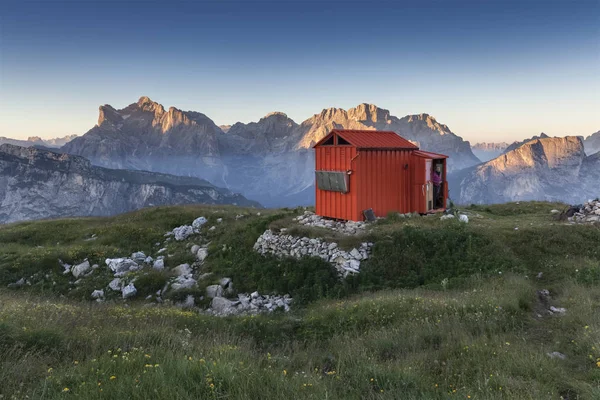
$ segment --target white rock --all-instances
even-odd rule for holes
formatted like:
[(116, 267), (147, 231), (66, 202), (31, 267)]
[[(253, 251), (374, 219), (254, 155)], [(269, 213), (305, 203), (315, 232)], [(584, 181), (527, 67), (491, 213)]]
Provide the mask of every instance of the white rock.
[(105, 262), (110, 269), (114, 272), (115, 276), (121, 276), (130, 271), (134, 271), (140, 269), (139, 265), (134, 261), (130, 259), (126, 258), (122, 258), (110, 259), (106, 258)]
[(562, 314), (566, 313), (566, 308), (559, 308), (552, 306), (549, 308), (551, 312), (555, 313)]
[(172, 271), (178, 276), (183, 276), (192, 274), (192, 270), (188, 263), (184, 264), (182, 264), (174, 268), (173, 269)]
[(157, 253), (158, 254), (160, 254), (168, 250), (166, 249), (168, 248), (162, 248), (158, 250)]
[(209, 229), (209, 231), (214, 231), (216, 228), (216, 226), (211, 226)]
[(194, 230), (192, 226), (184, 225), (173, 229), (173, 234), (176, 241), (182, 241), (186, 239), (190, 236), (194, 234)]
[(123, 298), (129, 298), (136, 295), (137, 294), (137, 290), (132, 282), (129, 285), (125, 286), (122, 290), (122, 294)]
[(192, 254), (196, 254), (200, 248), (200, 246), (198, 245), (193, 245), (191, 248), (191, 252)]
[(231, 278), (225, 277), (221, 279), (220, 278), (219, 285), (224, 288), (225, 288), (232, 282)]
[(208, 250), (205, 248), (201, 248), (197, 250), (196, 256), (197, 260), (203, 262), (206, 258), (208, 255)]
[(442, 220), (454, 219), (456, 217), (452, 214), (446, 214), (444, 215), (439, 219)]
[(197, 285), (197, 281), (194, 279), (188, 276), (182, 275), (183, 276), (178, 276), (172, 284), (171, 287), (175, 291), (183, 289), (188, 289), (193, 287)]
[(121, 279), (119, 278), (115, 278), (108, 284), (109, 288), (113, 290), (114, 291), (121, 291), (122, 283)]
[(259, 295), (258, 291), (254, 291), (256, 292), (252, 292), (250, 296), (252, 299), (256, 299), (259, 298), (260, 295)]
[(213, 298), (222, 297), (223, 293), (223, 288), (219, 285), (211, 285), (206, 287), (206, 292), (208, 298)]
[(469, 221), (469, 219), (467, 215), (461, 214), (459, 216), (459, 221), (464, 223), (468, 223)]
[(89, 271), (92, 269), (88, 260), (85, 260), (83, 263), (76, 265), (71, 268), (71, 272), (75, 278), (79, 278), (79, 277), (84, 275)]
[(192, 223), (192, 227), (196, 230), (200, 230), (200, 229), (207, 221), (208, 220), (204, 217), (203, 216), (196, 218)]
[(137, 263), (140, 264), (144, 262), (146, 258), (146, 255), (142, 252), (141, 251), (139, 252), (132, 253), (131, 257), (129, 257)]
[(145, 264), (152, 264), (153, 262), (153, 258), (150, 256), (148, 256), (144, 261)]
[(165, 266), (164, 265), (164, 259), (162, 258), (155, 260), (153, 264), (153, 268), (157, 270), (163, 270)]
[(557, 214), (561, 212), (560, 211), (555, 209), (554, 209), (550, 211), (552, 215), (553, 214)]
[(217, 221), (218, 223), (222, 223), (223, 219), (222, 218), (218, 218)]
[(234, 302), (231, 301), (222, 297), (214, 297), (211, 303), (211, 307), (216, 313), (223, 314), (228, 314), (233, 312), (232, 307), (233, 309)]
[(94, 290), (91, 295), (92, 298), (95, 299), (103, 299), (104, 297), (104, 291), (102, 290)]
[(567, 358), (565, 354), (555, 351), (554, 352), (548, 353), (547, 352), (547, 356), (553, 359), (557, 358), (563, 360)]

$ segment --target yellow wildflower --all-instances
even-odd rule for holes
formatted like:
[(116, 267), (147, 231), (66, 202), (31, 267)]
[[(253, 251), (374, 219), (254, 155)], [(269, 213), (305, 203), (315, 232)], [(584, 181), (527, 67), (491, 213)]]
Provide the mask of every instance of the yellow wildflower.
[(67, 387), (66, 387), (61, 391), (65, 392), (69, 392), (71, 390)]
[(73, 362), (74, 365), (78, 365), (79, 363), (80, 362), (76, 360), (74, 361)]
[(287, 374), (287, 372), (284, 368), (283, 373), (283, 375), (286, 376)]
[(109, 379), (112, 380), (116, 379), (116, 376), (112, 375)]

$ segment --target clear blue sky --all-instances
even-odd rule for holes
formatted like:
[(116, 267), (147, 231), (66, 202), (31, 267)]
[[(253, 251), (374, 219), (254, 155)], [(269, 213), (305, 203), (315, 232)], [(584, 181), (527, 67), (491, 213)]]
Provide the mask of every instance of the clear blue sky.
[(551, 135), (590, 134), (600, 129), (600, 1), (553, 0), (401, 1), (204, 1), (173, 2), (131, 1), (20, 1), (0, 2), (0, 136), (25, 137), (32, 135), (49, 137), (84, 133), (96, 123), (98, 105), (108, 103), (120, 109), (145, 95), (165, 105), (204, 112), (218, 124), (255, 121), (272, 110), (284, 111), (298, 123), (329, 106), (348, 108), (363, 102), (378, 104), (398, 116), (425, 112), (431, 114), (458, 134), (471, 141), (515, 140), (544, 131)]

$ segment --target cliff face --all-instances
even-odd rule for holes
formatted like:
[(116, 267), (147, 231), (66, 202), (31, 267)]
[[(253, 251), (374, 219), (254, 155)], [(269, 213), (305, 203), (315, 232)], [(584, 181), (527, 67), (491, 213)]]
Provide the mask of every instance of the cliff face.
[(504, 142), (496, 143), (488, 143), (482, 142), (471, 146), (472, 150), (476, 157), (480, 159), (482, 162), (486, 162), (497, 157), (503, 153), (504, 153), (509, 144)]
[(595, 197), (600, 190), (597, 184), (591, 184), (593, 174), (597, 173), (593, 168), (597, 161), (585, 155), (582, 140), (578, 137), (566, 137), (562, 138), (545, 138), (532, 140), (490, 161), (473, 168), (461, 182), (459, 202), (463, 204), (476, 203), (476, 204), (493, 203), (522, 200), (561, 200), (575, 203), (590, 196)]
[(592, 155), (596, 153), (600, 152), (600, 131), (597, 132), (589, 136), (585, 139), (584, 144), (585, 150), (588, 155)]
[(252, 206), (259, 206), (241, 196), (217, 187), (201, 179), (174, 176), (141, 171), (115, 170), (92, 166), (88, 160), (81, 157), (47, 151), (4, 144), (0, 146), (0, 223), (4, 223), (25, 220), (71, 216), (105, 216), (134, 210), (142, 207), (175, 204), (205, 203), (210, 204), (234, 204)]
[(440, 123), (433, 117), (427, 114), (410, 115), (402, 118), (396, 117), (390, 114), (389, 110), (383, 109), (371, 104), (361, 104), (346, 111), (342, 109), (334, 108), (326, 109), (303, 122), (299, 128), (299, 141), (297, 147), (302, 148), (309, 148), (333, 129), (382, 130), (393, 131), (416, 144), (423, 150), (445, 154), (450, 156), (448, 164), (450, 170), (459, 170), (479, 163), (480, 161), (473, 153), (468, 142), (456, 135), (445, 125)]
[(214, 181), (222, 174), (223, 168), (220, 158), (218, 139), (223, 132), (216, 126), (212, 120), (203, 114), (191, 111), (182, 111), (174, 107), (165, 110), (163, 106), (145, 97), (141, 97), (138, 101), (121, 110), (116, 109), (109, 105), (100, 106), (98, 124), (81, 137), (76, 138), (62, 147), (62, 151), (86, 157), (97, 165), (112, 168), (140, 169), (189, 176), (199, 176)]

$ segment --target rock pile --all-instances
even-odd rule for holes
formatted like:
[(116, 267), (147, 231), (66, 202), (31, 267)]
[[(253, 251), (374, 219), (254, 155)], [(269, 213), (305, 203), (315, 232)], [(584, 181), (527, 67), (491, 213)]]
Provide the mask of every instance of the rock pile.
[(211, 303), (211, 307), (206, 311), (211, 314), (222, 316), (248, 314), (254, 314), (270, 312), (280, 309), (286, 312), (290, 311), (290, 306), (292, 302), (292, 298), (287, 294), (282, 296), (276, 295), (260, 295), (257, 291), (250, 294), (238, 294), (237, 298), (232, 300), (222, 297), (214, 297)]
[(345, 277), (349, 274), (360, 273), (360, 263), (368, 258), (374, 244), (365, 242), (361, 244), (359, 248), (355, 248), (348, 252), (339, 248), (337, 243), (333, 242), (326, 242), (320, 239), (304, 237), (296, 237), (291, 235), (279, 234), (275, 234), (271, 230), (267, 230), (258, 238), (253, 249), (261, 254), (272, 254), (279, 257), (289, 257), (300, 258), (306, 256), (318, 257), (333, 264), (341, 275)]
[(569, 221), (577, 223), (600, 223), (600, 199), (591, 200), (578, 207), (576, 205), (574, 208), (579, 208), (578, 211), (573, 210), (572, 216), (567, 217)]
[(350, 235), (364, 233), (367, 226), (367, 222), (341, 221), (337, 221), (325, 219), (318, 215), (309, 211), (305, 211), (303, 215), (294, 218), (294, 220), (303, 225), (330, 229), (339, 232)]

